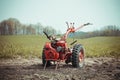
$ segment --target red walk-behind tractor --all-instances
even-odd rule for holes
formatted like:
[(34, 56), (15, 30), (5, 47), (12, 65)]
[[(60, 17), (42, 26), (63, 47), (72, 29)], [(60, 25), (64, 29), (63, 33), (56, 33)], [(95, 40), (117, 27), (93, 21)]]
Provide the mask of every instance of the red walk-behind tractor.
[[(84, 58), (85, 55), (83, 46), (80, 44), (75, 44), (72, 48), (68, 48), (67, 45), (66, 39), (67, 39), (69, 33), (73, 33), (78, 30), (85, 26), (90, 25), (90, 23), (84, 24), (79, 27), (75, 29), (74, 27), (74, 23), (70, 23), (70, 27), (67, 21), (66, 23), (68, 27), (68, 28), (65, 34), (60, 39), (56, 39), (55, 36), (49, 36), (44, 30), (43, 32), (47, 37), (50, 41), (51, 42), (46, 42), (44, 48), (43, 47), (42, 58), (42, 63), (44, 67), (44, 69), (49, 66), (51, 66), (52, 63), (50, 62), (54, 62), (54, 65), (56, 61), (57, 62), (56, 64), (56, 68), (55, 68), (56, 70), (61, 61), (63, 61), (67, 64), (71, 62), (73, 67), (78, 68), (82, 68), (84, 65), (84, 60), (85, 56)], [(72, 45), (78, 41), (76, 40), (74, 41), (69, 45)]]

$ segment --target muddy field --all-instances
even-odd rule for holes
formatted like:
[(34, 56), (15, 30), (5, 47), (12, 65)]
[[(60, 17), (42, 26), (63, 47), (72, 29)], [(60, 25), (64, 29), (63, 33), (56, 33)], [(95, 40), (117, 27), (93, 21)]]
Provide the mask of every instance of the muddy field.
[(77, 69), (72, 67), (71, 64), (66, 65), (68, 64), (61, 63), (57, 70), (55, 70), (55, 66), (54, 65), (50, 67), (49, 67), (45, 70), (43, 70), (43, 65), (42, 67), (41, 59), (36, 58), (32, 59), (20, 59), (22, 58), (11, 60), (0, 60), (0, 80), (120, 80), (120, 59), (117, 60), (113, 58), (105, 58), (101, 57), (103, 58), (87, 58), (85, 61), (85, 67), (82, 69)]

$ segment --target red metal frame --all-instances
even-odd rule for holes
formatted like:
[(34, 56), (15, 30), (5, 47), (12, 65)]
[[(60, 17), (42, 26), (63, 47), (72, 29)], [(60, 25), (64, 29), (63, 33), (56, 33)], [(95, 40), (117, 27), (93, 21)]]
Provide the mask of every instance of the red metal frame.
[[(53, 43), (49, 42), (46, 42), (44, 49), (44, 53), (47, 61), (48, 60), (54, 61), (61, 60), (65, 60), (69, 57), (70, 57), (72, 53), (67, 46), (66, 40), (68, 36), (69, 33), (72, 33), (80, 29), (85, 26), (90, 24), (91, 23), (84, 24), (79, 27), (75, 29), (74, 27), (74, 23), (71, 23), (71, 24), (70, 28), (67, 22), (68, 27), (67, 32), (63, 35), (65, 36), (61, 37), (62, 38), (55, 43), (56, 47), (53, 48), (51, 45)], [(65, 50), (62, 52), (57, 52), (56, 49), (59, 45), (60, 46)]]

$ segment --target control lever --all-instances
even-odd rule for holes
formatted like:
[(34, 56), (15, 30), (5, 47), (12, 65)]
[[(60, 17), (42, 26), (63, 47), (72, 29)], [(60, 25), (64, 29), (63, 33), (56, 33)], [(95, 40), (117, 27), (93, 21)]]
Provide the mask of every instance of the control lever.
[(72, 45), (78, 41), (76, 40), (74, 41), (69, 45)]
[(44, 30), (43, 32), (50, 41), (50, 38), (46, 32)]

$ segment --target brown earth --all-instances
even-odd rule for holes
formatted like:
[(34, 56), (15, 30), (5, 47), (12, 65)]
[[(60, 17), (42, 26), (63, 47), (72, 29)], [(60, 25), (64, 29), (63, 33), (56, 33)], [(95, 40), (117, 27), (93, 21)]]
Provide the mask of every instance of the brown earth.
[(24, 59), (20, 58), (18, 59), (14, 59), (0, 60), (0, 80), (120, 80), (120, 59), (110, 58), (104, 57), (100, 57), (102, 58), (86, 58), (85, 63), (85, 67), (81, 69), (77, 69), (72, 67), (71, 64), (69, 64), (61, 63), (57, 70), (55, 70), (55, 66), (54, 65), (50, 67), (46, 68), (46, 70), (43, 70), (43, 68), (42, 64), (41, 59), (36, 58), (32, 59)]

